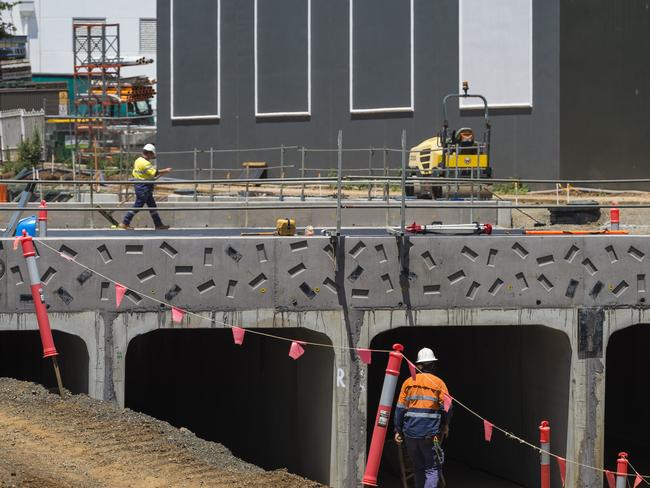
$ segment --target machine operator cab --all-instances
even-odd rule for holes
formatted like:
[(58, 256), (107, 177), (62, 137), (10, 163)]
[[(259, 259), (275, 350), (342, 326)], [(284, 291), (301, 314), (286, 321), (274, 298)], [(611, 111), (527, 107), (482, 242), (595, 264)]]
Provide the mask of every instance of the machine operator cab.
[[(408, 175), (410, 179), (406, 189), (407, 195), (422, 198), (440, 198), (442, 194), (442, 188), (443, 182), (427, 181), (418, 181), (418, 178), (463, 178), (482, 179), (491, 178), (491, 170), (489, 160), (491, 127), (489, 122), (487, 100), (481, 95), (468, 94), (469, 87), (468, 82), (463, 82), (463, 93), (447, 95), (443, 100), (443, 111), (444, 119), (443, 126), (438, 135), (424, 141), (410, 150)], [(464, 127), (457, 130), (450, 130), (447, 115), (447, 102), (453, 98), (460, 99), (478, 98), (483, 102), (484, 112), (484, 132), (478, 136), (472, 128)]]

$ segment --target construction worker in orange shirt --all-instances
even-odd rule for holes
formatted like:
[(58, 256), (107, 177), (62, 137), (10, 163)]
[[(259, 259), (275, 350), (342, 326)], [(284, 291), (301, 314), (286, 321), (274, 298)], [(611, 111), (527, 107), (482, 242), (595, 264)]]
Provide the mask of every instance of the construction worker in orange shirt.
[(395, 440), (398, 444), (405, 442), (407, 451), (413, 465), (415, 478), (415, 488), (437, 488), (443, 486), (442, 467), (444, 460), (444, 453), (441, 446), (442, 441), (448, 436), (451, 417), (451, 407), (448, 413), (444, 409), (444, 397), (449, 393), (444, 381), (433, 374), (437, 359), (431, 349), (423, 348), (418, 353), (416, 364), (423, 373), (418, 373), (415, 379), (409, 377), (402, 385), (394, 416)]

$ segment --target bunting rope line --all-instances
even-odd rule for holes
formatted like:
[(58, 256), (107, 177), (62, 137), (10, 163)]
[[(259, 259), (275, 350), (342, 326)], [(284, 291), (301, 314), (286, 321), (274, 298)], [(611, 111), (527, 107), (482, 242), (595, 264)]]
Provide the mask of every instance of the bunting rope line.
[[(637, 476), (639, 477), (644, 484), (650, 486), (650, 481), (649, 483), (647, 478), (650, 476), (646, 476), (639, 474), (639, 473), (632, 464), (628, 460), (627, 462), (630, 467), (636, 475)], [(636, 485), (634, 486), (639, 486), (637, 485)]]
[[(117, 281), (76, 260), (74, 257), (66, 255), (62, 252), (57, 250), (42, 240), (38, 240), (37, 243), (42, 245), (63, 259), (73, 262), (79, 266), (116, 285), (135, 292), (145, 298), (173, 309), (182, 310), (182, 312), (202, 320), (232, 328), (242, 328), (248, 333), (292, 343), (295, 342), (304, 345), (359, 352), (359, 350), (386, 354), (393, 352), (392, 350), (361, 348), (297, 340), (242, 327), (217, 320), (189, 310), (181, 309), (169, 303), (123, 285)], [(544, 453), (558, 460), (564, 461), (570, 464), (599, 472), (604, 475), (612, 471), (586, 464), (560, 456), (531, 443), (507, 430), (491, 422), (466, 405), (455, 397), (448, 395), (450, 399), (469, 413), (483, 422), (487, 423), (510, 439), (515, 440), (539, 453)], [(644, 484), (650, 486), (648, 479), (650, 475), (640, 475), (628, 460), (628, 464), (635, 473), (628, 473), (626, 477), (638, 476)], [(410, 367), (422, 374), (424, 373), (402, 353), (400, 353)], [(617, 472), (613, 471), (616, 475), (621, 476)]]
[(245, 328), (240, 325), (229, 324), (212, 318), (190, 310), (181, 309), (169, 303), (146, 294), (138, 290), (123, 285), (117, 281), (76, 260), (74, 257), (68, 256), (41, 240), (35, 241), (35, 243), (41, 244), (61, 258), (73, 262), (79, 266), (116, 285), (135, 292), (143, 297), (152, 301), (169, 307), (173, 309), (181, 310), (184, 313), (198, 318), (201, 320), (212, 322), (230, 328), (236, 327), (245, 329), (247, 333), (284, 341), (290, 343), (295, 341), (305, 345), (353, 351), (357, 351), (363, 349), (367, 351), (388, 354), (393, 350), (360, 348), (298, 340), (284, 337), (256, 330)]
[[(503, 433), (506, 437), (516, 441), (533, 449), (539, 453), (544, 453), (556, 459), (563, 460), (570, 464), (600, 472), (604, 474), (610, 471), (603, 468), (599, 468), (569, 459), (563, 457), (541, 448), (512, 433), (488, 420), (460, 401), (455, 397), (448, 395), (452, 401), (456, 403), (468, 412), (483, 422), (487, 422), (491, 424), (493, 428)], [(645, 484), (650, 485), (647, 479), (650, 475), (640, 475), (628, 461), (628, 465), (633, 469), (634, 473), (628, 473), (626, 477), (639, 476)], [(425, 374), (422, 370), (418, 368), (416, 364), (412, 362), (402, 353), (403, 357), (411, 367), (421, 374)], [(613, 473), (621, 475), (614, 470)], [(424, 377), (428, 380), (428, 377)]]

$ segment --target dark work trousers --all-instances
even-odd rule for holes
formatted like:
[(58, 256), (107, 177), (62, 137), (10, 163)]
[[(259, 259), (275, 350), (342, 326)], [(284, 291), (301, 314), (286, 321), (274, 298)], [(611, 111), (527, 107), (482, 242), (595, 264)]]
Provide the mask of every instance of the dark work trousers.
[[(154, 187), (153, 183), (138, 183), (134, 185), (136, 200), (133, 206), (137, 208), (142, 208), (146, 204), (149, 208), (153, 209), (157, 206), (153, 196)], [(157, 210), (150, 210), (151, 217), (156, 227), (163, 225), (162, 221), (157, 211)], [(131, 222), (138, 210), (131, 210), (124, 216), (123, 223), (129, 226)]]
[(407, 451), (413, 465), (415, 480), (415, 488), (437, 488), (439, 481), (442, 467), (435, 453), (433, 440), (431, 437), (421, 439), (405, 437)]

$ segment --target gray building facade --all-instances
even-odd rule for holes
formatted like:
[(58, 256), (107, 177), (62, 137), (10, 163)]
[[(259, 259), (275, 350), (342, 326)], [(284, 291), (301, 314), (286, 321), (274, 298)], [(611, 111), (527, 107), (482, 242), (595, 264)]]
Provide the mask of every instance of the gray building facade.
[[(623, 140), (623, 154), (611, 133), (613, 121), (630, 140), (649, 131), (641, 122), (647, 103), (648, 63), (635, 54), (649, 41), (642, 39), (648, 17), (644, 2), (533, 0), (382, 0), (158, 0), (158, 144), (161, 151), (201, 149), (236, 149), (285, 145), (334, 149), (339, 128), (343, 131), (344, 147), (399, 147), (402, 129), (406, 129), (408, 148), (437, 133), (442, 123), (441, 99), (448, 93), (457, 93), (464, 78), (470, 82), (471, 91), (483, 93), (491, 104), (492, 134), (492, 163), (495, 177), (532, 178), (639, 176), (644, 150)], [(451, 106), (450, 126), (481, 128), (481, 119), (475, 108)], [(243, 160), (272, 159), (278, 156), (249, 154), (216, 158), (215, 166), (238, 166)], [(176, 155), (163, 163), (178, 167), (191, 167), (191, 155)], [(347, 155), (345, 167), (367, 167), (367, 156)], [(311, 165), (333, 167), (336, 155), (330, 154)], [(613, 70), (598, 62), (603, 55), (617, 61)], [(623, 155), (630, 164), (611, 165), (612, 155)], [(585, 120), (592, 134), (576, 135)], [(617, 79), (627, 88), (617, 97)], [(629, 40), (636, 43), (629, 51), (621, 47)], [(632, 78), (625, 76), (627, 67), (634, 66)]]

